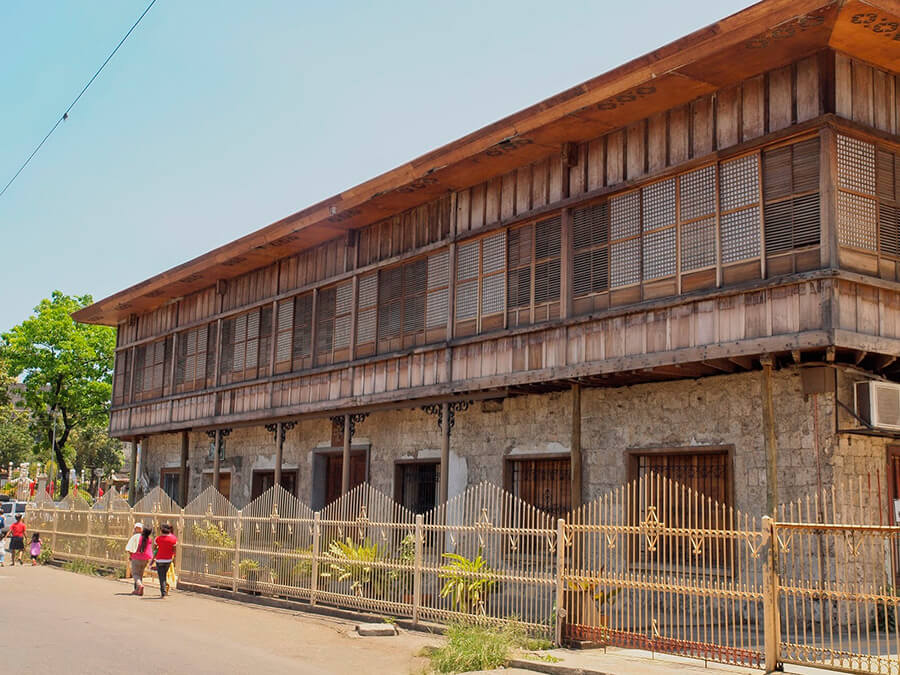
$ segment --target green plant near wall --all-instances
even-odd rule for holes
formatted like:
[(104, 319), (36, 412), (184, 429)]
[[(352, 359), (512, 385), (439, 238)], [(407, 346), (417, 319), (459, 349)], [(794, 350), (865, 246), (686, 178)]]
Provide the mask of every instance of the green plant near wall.
[(375, 563), (382, 557), (377, 544), (370, 543), (368, 539), (356, 543), (349, 537), (345, 540), (335, 540), (331, 542), (326, 555), (334, 561), (329, 564), (329, 570), (320, 574), (323, 578), (331, 578), (340, 583), (349, 582), (350, 591), (362, 598), (366, 593), (372, 591), (379, 593), (383, 590), (380, 585), (375, 583)]
[(41, 553), (37, 556), (37, 562), (42, 565), (48, 564), (52, 560), (53, 556), (52, 550), (48, 547), (42, 547)]
[(261, 568), (260, 563), (254, 559), (249, 558), (241, 560), (238, 566), (240, 575), (242, 578), (247, 579), (251, 576), (255, 576)]
[(469, 613), (483, 609), (486, 598), (496, 586), (496, 580), (490, 577), (494, 572), (488, 565), (480, 550), (474, 560), (455, 553), (446, 553), (442, 556), (451, 561), (441, 567), (439, 577), (445, 581), (440, 593), (441, 598), (451, 597), (458, 612)]
[(235, 540), (225, 530), (209, 520), (204, 520), (202, 525), (197, 523), (193, 525), (192, 532), (195, 537), (205, 545), (211, 548), (204, 551), (208, 563), (222, 563), (230, 559), (234, 554)]
[(292, 578), (296, 580), (309, 578), (312, 574), (313, 565), (312, 560), (313, 546), (311, 545), (305, 548), (295, 548), (292, 553), (309, 556), (309, 558), (300, 559), (292, 566), (291, 571)]

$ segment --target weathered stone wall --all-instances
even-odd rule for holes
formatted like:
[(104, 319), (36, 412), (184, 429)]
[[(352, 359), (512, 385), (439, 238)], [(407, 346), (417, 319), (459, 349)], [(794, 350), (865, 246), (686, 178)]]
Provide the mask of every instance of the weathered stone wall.
[[(627, 481), (627, 451), (645, 448), (697, 446), (733, 446), (734, 507), (753, 515), (762, 515), (766, 502), (766, 472), (761, 399), (762, 373), (755, 372), (609, 389), (582, 390), (582, 428), (585, 496), (593, 499)], [(885, 439), (835, 434), (835, 394), (804, 397), (798, 368), (773, 373), (778, 455), (778, 496), (781, 503), (816, 494), (820, 474), (824, 486), (864, 472), (884, 471)], [(501, 403), (474, 403), (469, 410), (457, 414), (451, 445), (450, 496), (483, 479), (502, 485), (505, 458), (513, 455), (569, 453), (571, 418), (571, 393), (563, 392), (510, 398)], [(378, 489), (393, 497), (396, 460), (439, 456), (440, 433), (435, 419), (417, 408), (374, 413), (357, 427), (354, 447), (369, 447), (369, 481)], [(223, 470), (232, 471), (231, 499), (239, 508), (250, 500), (252, 471), (274, 468), (274, 437), (262, 427), (236, 429), (228, 436)], [(312, 495), (313, 455), (331, 446), (331, 422), (325, 419), (303, 421), (287, 434), (284, 450), (284, 470), (298, 470), (298, 496), (309, 504)], [(159, 483), (161, 467), (178, 467), (180, 452), (180, 435), (168, 434), (145, 439), (143, 467), (152, 485)], [(190, 433), (190, 497), (202, 491), (204, 471), (211, 475), (212, 461), (208, 460), (209, 438), (202, 432)], [(838, 394), (843, 402), (852, 402), (848, 377), (840, 376)], [(818, 406), (818, 465), (814, 405)]]

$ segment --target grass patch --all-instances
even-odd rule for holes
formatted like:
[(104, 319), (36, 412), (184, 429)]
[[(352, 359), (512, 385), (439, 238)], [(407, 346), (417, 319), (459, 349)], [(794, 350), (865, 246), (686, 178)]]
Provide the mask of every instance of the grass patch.
[(491, 627), (468, 623), (455, 623), (448, 626), (447, 633), (448, 641), (445, 646), (435, 649), (426, 655), (430, 658), (432, 671), (439, 673), (456, 673), (470, 671), (494, 669), (507, 664), (514, 649), (536, 650), (549, 648), (552, 644), (546, 640), (530, 637), (522, 626), (510, 625), (502, 627)]
[(97, 566), (87, 561), (76, 559), (63, 564), (63, 569), (69, 571), (81, 574), (96, 576), (100, 574)]

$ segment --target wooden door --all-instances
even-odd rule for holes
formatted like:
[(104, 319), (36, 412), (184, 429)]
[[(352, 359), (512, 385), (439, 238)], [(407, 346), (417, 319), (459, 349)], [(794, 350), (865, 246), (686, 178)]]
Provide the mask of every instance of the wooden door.
[[(325, 505), (329, 504), (341, 496), (342, 472), (342, 454), (332, 454), (327, 457), (325, 488)], [(366, 451), (351, 452), (350, 463), (350, 486), (351, 490), (366, 480)]]
[(225, 497), (230, 500), (231, 482), (231, 473), (220, 473), (219, 478), (219, 482), (218, 489), (221, 494)]

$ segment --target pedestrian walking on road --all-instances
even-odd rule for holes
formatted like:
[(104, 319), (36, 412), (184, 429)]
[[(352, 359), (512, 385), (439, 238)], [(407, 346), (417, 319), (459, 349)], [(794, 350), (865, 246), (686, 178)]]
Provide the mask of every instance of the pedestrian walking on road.
[(9, 549), (9, 529), (4, 527), (3, 529), (0, 529), (0, 567), (2, 567), (5, 562), (6, 555)]
[(152, 557), (152, 528), (145, 527), (140, 523), (136, 523), (133, 534), (126, 545), (126, 550), (129, 554), (131, 572), (134, 584), (134, 589), (132, 594), (142, 596), (144, 591), (142, 579), (145, 570)]
[(24, 539), (26, 532), (26, 526), (22, 519), (21, 514), (16, 514), (14, 523), (9, 529), (10, 542), (9, 549), (12, 555), (12, 559), (11, 564), (14, 565), (17, 557), (20, 565), (23, 565), (24, 547)]
[(32, 561), (32, 567), (37, 565), (38, 558), (41, 552), (41, 546), (42, 546), (39, 533), (35, 532), (32, 536), (30, 547), (30, 553)]
[(173, 526), (167, 523), (161, 526), (161, 535), (157, 537), (155, 541), (156, 549), (155, 562), (160, 584), (161, 597), (165, 597), (169, 594), (168, 573), (174, 561), (177, 543), (177, 539), (173, 532)]

